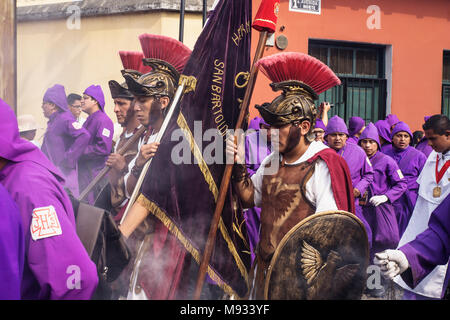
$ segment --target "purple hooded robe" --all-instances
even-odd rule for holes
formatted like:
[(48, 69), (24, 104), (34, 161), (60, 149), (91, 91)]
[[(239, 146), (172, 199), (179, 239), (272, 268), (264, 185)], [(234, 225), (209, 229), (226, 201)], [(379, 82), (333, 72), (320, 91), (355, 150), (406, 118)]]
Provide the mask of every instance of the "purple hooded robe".
[[(372, 232), (369, 224), (364, 217), (362, 213), (362, 208), (359, 203), (360, 200), (372, 182), (374, 173), (372, 166), (363, 149), (356, 144), (350, 143), (346, 143), (337, 153), (346, 160), (349, 168), (353, 187), (354, 188), (358, 189), (361, 195), (360, 198), (355, 198), (355, 214), (363, 223), (366, 229), (370, 246), (371, 246)], [(328, 123), (325, 132), (325, 139), (328, 134), (337, 133), (344, 133), (348, 135), (348, 130), (343, 119), (337, 116), (333, 116)]]
[(21, 296), (20, 291), (23, 272), (25, 255), (24, 237), (20, 213), (18, 207), (5, 188), (0, 183), (0, 218), (1, 216), (0, 230), (0, 300), (19, 300)]
[[(17, 120), (11, 108), (0, 99), (0, 153), (0, 157), (8, 161), (0, 172), (0, 180), (16, 203), (20, 211), (25, 239), (25, 247), (26, 253), (21, 292), (21, 299), (90, 299), (97, 285), (98, 281), (96, 266), (90, 259), (76, 232), (76, 227), (72, 204), (63, 187), (64, 180), (59, 171), (35, 145), (19, 137)], [(40, 215), (36, 208), (46, 208), (47, 215)], [(48, 231), (60, 231), (60, 234), (49, 235)], [(50, 205), (54, 208), (52, 215)]]
[(78, 159), (88, 144), (90, 137), (89, 133), (77, 122), (68, 108), (65, 91), (63, 86), (57, 84), (46, 91), (43, 99), (44, 101), (53, 103), (59, 107), (61, 111), (53, 113), (49, 118), (41, 149), (50, 160), (62, 173), (65, 179), (65, 185), (72, 193), (74, 197), (78, 197), (79, 192), (78, 187), (78, 180), (77, 163)]
[[(399, 232), (400, 238), (403, 234), (403, 233), (407, 226), (416, 202), (418, 194), (419, 185), (416, 181), (427, 159), (423, 153), (410, 146), (403, 149), (398, 149), (393, 145), (391, 149), (388, 150), (384, 153), (396, 161), (407, 182), (407, 190), (401, 197), (394, 202), (394, 207), (396, 212), (398, 225), (399, 225)], [(397, 132), (407, 132), (412, 140), (412, 134), (407, 124), (403, 122), (398, 122), (391, 133), (391, 140)]]
[[(411, 241), (398, 248), (404, 253), (408, 260), (410, 268), (400, 275), (406, 283), (413, 289), (420, 282), (438, 265), (444, 265), (449, 262), (450, 252), (450, 195), (448, 195), (431, 214), (428, 224), (428, 228)], [(449, 281), (450, 273), (448, 268), (444, 282), (443, 288), (447, 288)]]
[[(363, 206), (363, 215), (369, 224), (372, 231), (372, 246), (370, 254), (370, 261), (373, 261), (374, 254), (382, 251), (386, 249), (396, 249), (399, 239), (399, 234), (397, 221), (394, 209), (392, 203), (396, 200), (406, 191), (407, 185), (396, 162), (392, 159), (378, 150), (370, 159), (374, 172), (374, 177), (373, 182), (369, 185), (368, 200), (373, 196), (385, 195), (388, 199), (388, 201), (377, 206), (374, 206), (368, 202)], [(370, 139), (376, 141), (378, 145), (379, 150), (380, 146), (377, 129), (374, 124), (370, 123), (363, 132), (358, 142), (359, 145), (363, 139)]]
[[(79, 177), (78, 177), (80, 194), (104, 167), (106, 161), (112, 150), (112, 140), (114, 132), (114, 128), (113, 123), (104, 111), (104, 98), (100, 86), (91, 86), (84, 91), (84, 93), (90, 95), (99, 102), (100, 110), (97, 111), (89, 115), (89, 116), (82, 126), (90, 133), (90, 139), (87, 146), (78, 160)], [(89, 193), (86, 199), (91, 204), (93, 205), (98, 192), (98, 190)]]

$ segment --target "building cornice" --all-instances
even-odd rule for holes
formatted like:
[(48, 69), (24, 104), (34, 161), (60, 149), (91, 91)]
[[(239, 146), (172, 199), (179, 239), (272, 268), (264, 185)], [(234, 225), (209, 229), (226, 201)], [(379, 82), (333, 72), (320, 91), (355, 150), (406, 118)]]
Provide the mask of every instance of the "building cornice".
[[(174, 0), (92, 0), (84, 0), (82, 1), (72, 1), (57, 3), (23, 6), (18, 6), (16, 10), (18, 22), (23, 22), (44, 20), (65, 19), (73, 14), (73, 10), (71, 10), (70, 6), (76, 6), (80, 9), (81, 17), (87, 17), (108, 15), (152, 12), (165, 11), (169, 12), (173, 11), (180, 12), (180, 1)], [(201, 13), (203, 9), (203, 0), (185, 0), (185, 13)], [(214, 0), (207, 0), (207, 9), (209, 10), (212, 6)]]

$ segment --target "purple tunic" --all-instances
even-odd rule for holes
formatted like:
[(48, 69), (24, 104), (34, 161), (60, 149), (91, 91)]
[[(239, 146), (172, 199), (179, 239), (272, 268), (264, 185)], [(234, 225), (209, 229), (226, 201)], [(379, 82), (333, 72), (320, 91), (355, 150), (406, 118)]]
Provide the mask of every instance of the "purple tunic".
[[(259, 130), (246, 136), (245, 141), (245, 154), (247, 169), (251, 177), (254, 173), (255, 174), (265, 157), (271, 153), (270, 142), (266, 142), (266, 140), (261, 137)], [(246, 223), (249, 240), (251, 255), (251, 261), (253, 262), (255, 257), (256, 247), (259, 241), (260, 217), (261, 208), (257, 207), (253, 207), (244, 211), (244, 215)]]
[(407, 187), (405, 178), (401, 177), (401, 173), (397, 164), (392, 158), (380, 152), (376, 152), (370, 159), (374, 170), (374, 181), (369, 185), (368, 199), (377, 195), (385, 195), (390, 200), (376, 207), (368, 203), (363, 207), (363, 214), (370, 226), (372, 231), (372, 235), (371, 262), (373, 259), (374, 253), (382, 251), (386, 249), (395, 249), (400, 239), (396, 215), (394, 210), (393, 203), (406, 191)]
[(20, 213), (18, 207), (4, 187), (0, 183), (0, 218), (1, 216), (0, 230), (0, 300), (19, 300), (21, 297), (20, 293), (21, 281), (23, 273), (25, 256), (24, 237)]
[[(90, 259), (76, 232), (74, 215), (72, 205), (69, 198), (62, 185), (64, 181), (60, 173), (39, 149), (31, 143), (19, 137), (17, 121), (12, 110), (0, 99), (0, 149), (0, 157), (10, 160), (0, 172), (0, 180), (17, 204), (20, 211), (25, 238), (26, 258), (22, 282), (21, 295), (22, 299), (90, 299), (97, 285), (98, 281), (96, 266)], [(53, 222), (62, 233), (33, 240), (31, 232), (37, 224), (32, 222), (34, 208), (53, 206), (59, 223)], [(38, 230), (45, 230), (49, 228), (43, 216), (41, 220), (33, 222), (40, 222)]]
[[(401, 275), (404, 280), (412, 289), (420, 282), (438, 265), (444, 265), (448, 262), (450, 254), (450, 194), (445, 199), (433, 212), (430, 217), (427, 229), (421, 233), (412, 241), (399, 248), (406, 256), (411, 267)], [(443, 287), (445, 291), (449, 282), (450, 274), (448, 267)]]
[(407, 190), (401, 197), (394, 202), (394, 207), (396, 211), (400, 237), (401, 237), (409, 221), (417, 199), (419, 186), (416, 181), (427, 159), (423, 153), (410, 146), (404, 149), (399, 149), (393, 146), (391, 149), (386, 151), (385, 153), (396, 161), (407, 182)]
[[(80, 194), (85, 189), (92, 179), (94, 179), (104, 166), (107, 159), (112, 150), (112, 139), (114, 132), (114, 127), (110, 118), (102, 111), (98, 110), (89, 116), (83, 125), (83, 127), (90, 133), (90, 139), (88, 145), (84, 150), (78, 161), (78, 166), (79, 178), (78, 176)], [(92, 191), (87, 197), (88, 203), (93, 204), (95, 200), (96, 194)]]
[(61, 170), (65, 179), (65, 185), (72, 193), (74, 197), (78, 197), (78, 182), (77, 163), (78, 159), (88, 144), (90, 137), (89, 133), (76, 121), (70, 112), (55, 112), (50, 116), (41, 149), (57, 168)]
[(432, 147), (428, 144), (428, 139), (424, 136), (415, 147), (415, 148), (423, 153), (428, 159), (429, 154), (433, 151)]
[[(374, 172), (369, 160), (366, 155), (363, 149), (356, 144), (346, 143), (346, 145), (337, 153), (343, 157), (346, 161), (350, 170), (353, 188), (359, 189), (362, 197), (368, 188), (368, 186), (372, 183)], [(360, 198), (355, 198), (355, 215), (361, 220), (365, 226), (370, 246), (372, 246), (372, 232), (369, 224), (364, 217), (362, 212), (362, 208), (359, 203)]]

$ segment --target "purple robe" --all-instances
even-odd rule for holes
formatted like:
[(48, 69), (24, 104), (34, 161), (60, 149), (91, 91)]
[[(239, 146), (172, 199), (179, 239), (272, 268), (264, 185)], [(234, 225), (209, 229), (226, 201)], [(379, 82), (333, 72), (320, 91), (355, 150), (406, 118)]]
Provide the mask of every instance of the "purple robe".
[(370, 226), (372, 231), (372, 244), (370, 261), (373, 260), (374, 253), (382, 251), (386, 249), (395, 249), (400, 239), (396, 215), (393, 204), (406, 190), (407, 186), (405, 178), (401, 176), (397, 163), (391, 158), (381, 152), (378, 152), (370, 158), (374, 171), (374, 181), (369, 185), (368, 200), (373, 196), (384, 195), (390, 200), (375, 207), (369, 203), (363, 206), (363, 214)]
[[(350, 170), (350, 173), (353, 187), (360, 191), (362, 198), (368, 187), (372, 183), (374, 172), (369, 160), (362, 148), (355, 144), (347, 143), (340, 151), (336, 152), (343, 157), (346, 161)], [(363, 223), (366, 229), (370, 247), (372, 246), (372, 232), (369, 224), (364, 217), (362, 213), (362, 208), (359, 203), (360, 198), (355, 198), (355, 214)]]
[(428, 144), (428, 139), (424, 136), (415, 147), (415, 148), (423, 153), (428, 159), (429, 154), (433, 151), (432, 147)]
[[(271, 153), (270, 142), (266, 142), (266, 140), (261, 137), (261, 133), (259, 129), (255, 132), (251, 133), (245, 137), (245, 154), (247, 169), (251, 177), (254, 173), (255, 174), (265, 157)], [(259, 241), (260, 217), (261, 208), (257, 207), (253, 207), (244, 211), (244, 216), (246, 223), (251, 255), (251, 261), (253, 262), (255, 257), (256, 247)]]
[[(427, 229), (421, 233), (412, 241), (407, 243), (399, 248), (407, 257), (410, 267), (401, 275), (403, 280), (413, 289), (419, 283), (438, 265), (444, 265), (449, 261), (450, 251), (450, 194), (445, 199), (432, 213), (430, 217)], [(450, 274), (448, 267), (444, 282), (443, 289), (447, 288), (449, 282)]]
[(401, 237), (409, 221), (417, 199), (419, 186), (416, 181), (427, 159), (423, 153), (410, 146), (404, 149), (399, 149), (393, 146), (391, 149), (386, 151), (385, 153), (396, 161), (407, 182), (407, 190), (401, 197), (394, 202), (394, 207), (397, 215), (397, 219), (399, 227), (399, 233)]
[[(352, 143), (346, 143), (344, 147), (337, 151), (338, 154), (345, 159), (349, 168), (353, 187), (359, 190), (361, 194), (359, 198), (355, 198), (355, 215), (361, 220), (365, 227), (368, 236), (369, 246), (371, 246), (372, 233), (369, 225), (362, 213), (362, 208), (359, 203), (361, 197), (362, 198), (369, 185), (373, 180), (373, 169), (363, 149), (356, 144)], [(343, 133), (349, 136), (349, 133), (346, 125), (343, 119), (336, 115), (335, 115), (328, 122), (325, 132), (325, 139), (328, 134)]]
[[(0, 152), (0, 157), (9, 160), (0, 172), (0, 181), (8, 191), (18, 206), (20, 211), (25, 238), (26, 258), (23, 275), (21, 293), (22, 299), (90, 299), (97, 285), (98, 281), (96, 266), (90, 259), (76, 232), (75, 220), (71, 202), (63, 187), (64, 180), (61, 174), (37, 147), (19, 136), (17, 121), (13, 112), (9, 106), (0, 99)], [(48, 207), (53, 205), (59, 224), (55, 223), (62, 234), (33, 239), (31, 233), (35, 224), (32, 225), (33, 211), (36, 208)], [(47, 225), (42, 218), (39, 230), (45, 230)]]
[[(373, 181), (369, 186), (367, 201), (373, 196), (385, 195), (388, 199), (388, 201), (377, 206), (373, 206), (368, 201), (363, 207), (363, 214), (370, 226), (372, 233), (372, 247), (370, 251), (370, 261), (372, 261), (375, 253), (391, 248), (392, 249), (396, 248), (399, 240), (398, 224), (392, 203), (400, 197), (405, 191), (407, 187), (406, 181), (402, 175), (397, 164), (391, 157), (387, 156), (381, 152), (377, 151), (370, 159), (374, 172), (374, 177)], [(359, 143), (364, 139), (370, 139), (376, 142), (379, 150), (380, 146), (378, 131), (373, 123), (369, 123), (365, 130), (362, 132)]]
[(25, 254), (24, 237), (20, 213), (18, 207), (4, 187), (0, 183), (0, 215), (1, 219), (0, 228), (0, 300), (18, 300), (21, 298), (20, 291), (24, 265)]
[(78, 159), (88, 144), (90, 137), (89, 133), (78, 123), (70, 112), (55, 112), (50, 116), (41, 149), (57, 168), (60, 169), (65, 179), (65, 185), (72, 193), (77, 198), (79, 193), (78, 186), (78, 180), (77, 165)]
[[(84, 150), (78, 161), (78, 170), (79, 174), (78, 178), (80, 194), (87, 186), (97, 175), (105, 165), (105, 163), (112, 150), (112, 139), (114, 132), (113, 122), (111, 120), (102, 110), (98, 110), (89, 116), (83, 125), (83, 127), (90, 133), (90, 139), (88, 145)], [(86, 198), (90, 205), (94, 203), (97, 192), (92, 191)]]

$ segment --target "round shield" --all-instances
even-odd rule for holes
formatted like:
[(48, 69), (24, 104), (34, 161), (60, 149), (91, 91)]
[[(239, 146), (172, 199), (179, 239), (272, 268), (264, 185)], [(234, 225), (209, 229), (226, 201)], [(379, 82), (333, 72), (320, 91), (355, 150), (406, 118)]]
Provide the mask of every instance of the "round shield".
[(369, 260), (369, 246), (366, 231), (362, 223), (355, 215), (345, 211), (332, 211), (315, 214), (301, 221), (284, 236), (273, 255), (268, 270), (265, 283), (264, 299), (275, 300), (289, 300), (360, 299), (365, 287), (367, 275), (366, 271)]

